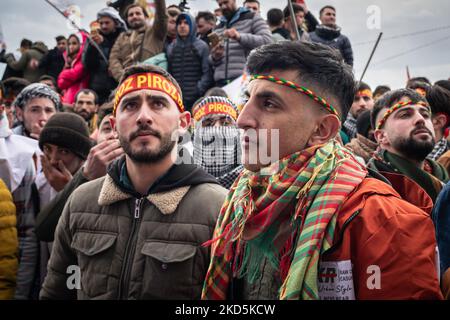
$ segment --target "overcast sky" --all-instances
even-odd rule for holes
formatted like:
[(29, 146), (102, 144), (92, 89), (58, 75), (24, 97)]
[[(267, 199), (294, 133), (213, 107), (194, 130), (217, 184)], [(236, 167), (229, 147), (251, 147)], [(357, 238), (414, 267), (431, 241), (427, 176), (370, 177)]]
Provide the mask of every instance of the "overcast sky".
[[(393, 89), (404, 86), (406, 79), (406, 66), (408, 65), (412, 76), (428, 76), (432, 82), (450, 77), (450, 21), (448, 17), (450, 10), (450, 0), (402, 0), (398, 1), (386, 0), (305, 0), (316, 18), (321, 7), (328, 4), (335, 6), (337, 10), (337, 24), (342, 27), (342, 32), (348, 36), (353, 46), (355, 61), (355, 76), (359, 79), (379, 32), (383, 32), (383, 38), (374, 56), (364, 79), (373, 87), (380, 84), (389, 84)], [(0, 0), (0, 24), (8, 50), (12, 51), (19, 47), (20, 40), (25, 37), (33, 41), (42, 40), (51, 48), (55, 45), (54, 36), (61, 34), (67, 35), (71, 33), (62, 17), (43, 0)], [(106, 5), (106, 1), (96, 0), (72, 0), (80, 6), (83, 17), (81, 21), (83, 27), (88, 29), (89, 23), (95, 19), (97, 11)], [(200, 10), (212, 10), (217, 7), (215, 0), (190, 0), (191, 13), (195, 13)], [(282, 9), (287, 1), (279, 0), (259, 0), (262, 4), (262, 16), (266, 19), (266, 12), (271, 8), (277, 7)], [(441, 30), (390, 40), (386, 38), (416, 32), (436, 28)], [(367, 21), (376, 22), (374, 14), (379, 9), (380, 29), (368, 28)], [(179, 1), (167, 0), (167, 4), (179, 3)], [(368, 44), (360, 44), (369, 41), (374, 41)], [(244, 1), (238, 0), (239, 5)]]

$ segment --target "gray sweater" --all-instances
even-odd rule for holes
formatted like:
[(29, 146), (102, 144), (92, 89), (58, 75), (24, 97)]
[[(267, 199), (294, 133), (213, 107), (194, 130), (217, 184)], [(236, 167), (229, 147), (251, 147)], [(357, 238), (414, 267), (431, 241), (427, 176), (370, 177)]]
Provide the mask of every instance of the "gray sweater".
[(216, 61), (210, 55), (210, 61), (214, 68), (214, 81), (228, 80), (232, 80), (242, 75), (245, 67), (247, 57), (251, 50), (263, 45), (273, 42), (271, 33), (267, 24), (259, 14), (256, 14), (245, 8), (241, 7), (229, 22), (223, 17), (220, 23), (214, 31), (221, 37), (226, 29), (235, 28), (240, 34), (240, 40), (224, 39), (225, 54), (221, 59)]

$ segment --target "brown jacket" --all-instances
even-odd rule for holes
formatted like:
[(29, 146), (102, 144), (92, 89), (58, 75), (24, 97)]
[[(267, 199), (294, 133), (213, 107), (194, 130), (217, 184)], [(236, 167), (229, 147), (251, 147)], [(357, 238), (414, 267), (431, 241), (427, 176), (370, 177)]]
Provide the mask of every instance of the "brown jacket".
[(155, 19), (152, 27), (147, 26), (147, 25), (137, 30), (129, 30), (120, 34), (111, 50), (109, 61), (109, 69), (113, 77), (118, 81), (119, 81), (125, 68), (132, 65), (143, 61), (164, 51), (164, 43), (167, 32), (167, 23), (168, 19), (165, 6), (165, 0), (155, 0)]
[[(215, 183), (202, 183), (174, 188), (166, 191), (151, 193), (146, 197), (139, 199), (124, 191), (109, 174), (104, 177), (87, 183), (79, 187), (70, 197), (57, 226), (54, 245), (48, 267), (48, 273), (39, 297), (46, 299), (199, 299), (210, 256), (209, 249), (201, 245), (211, 238), (218, 214), (226, 195), (226, 190)], [(69, 290), (66, 283), (76, 284), (76, 271), (69, 266), (79, 266), (81, 290)]]

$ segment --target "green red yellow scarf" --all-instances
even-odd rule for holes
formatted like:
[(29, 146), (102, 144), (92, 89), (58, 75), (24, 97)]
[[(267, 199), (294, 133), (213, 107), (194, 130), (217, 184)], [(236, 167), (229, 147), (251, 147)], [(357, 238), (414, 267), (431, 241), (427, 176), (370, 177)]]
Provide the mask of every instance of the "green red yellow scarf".
[(367, 174), (366, 170), (356, 161), (351, 153), (334, 140), (324, 145), (312, 147), (284, 158), (275, 164), (279, 169), (276, 174), (269, 176), (244, 170), (232, 187), (221, 210), (212, 240), (204, 245), (211, 245), (211, 259), (202, 294), (202, 299), (225, 299), (231, 278), (247, 276), (250, 282), (260, 278), (260, 264), (265, 256), (280, 272), (282, 283), (279, 294), (280, 299), (319, 299), (317, 283), (317, 276), (320, 254), (332, 246), (337, 214), (342, 203), (358, 186)]

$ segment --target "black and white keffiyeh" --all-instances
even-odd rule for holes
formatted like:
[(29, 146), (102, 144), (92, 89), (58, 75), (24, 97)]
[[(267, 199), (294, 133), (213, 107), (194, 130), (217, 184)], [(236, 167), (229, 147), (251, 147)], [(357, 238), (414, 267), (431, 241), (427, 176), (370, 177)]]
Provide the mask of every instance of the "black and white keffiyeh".
[[(239, 130), (234, 126), (223, 126), (219, 127), (204, 127), (196, 128), (193, 144), (194, 163), (201, 167), (210, 174), (223, 181), (230, 181), (232, 176), (236, 176), (237, 177), (235, 169), (240, 166), (241, 152), (239, 140)], [(233, 179), (231, 183), (235, 180)]]
[(432, 151), (427, 157), (427, 159), (430, 159), (435, 161), (439, 159), (443, 153), (444, 154), (448, 149), (448, 143), (446, 138), (443, 138), (437, 142), (434, 147)]
[(31, 100), (35, 98), (47, 98), (51, 100), (55, 105), (55, 110), (60, 110), (61, 105), (61, 101), (59, 95), (47, 85), (39, 83), (33, 83), (24, 88), (18, 95), (13, 103), (13, 105), (22, 109), (24, 108), (27, 103)]

